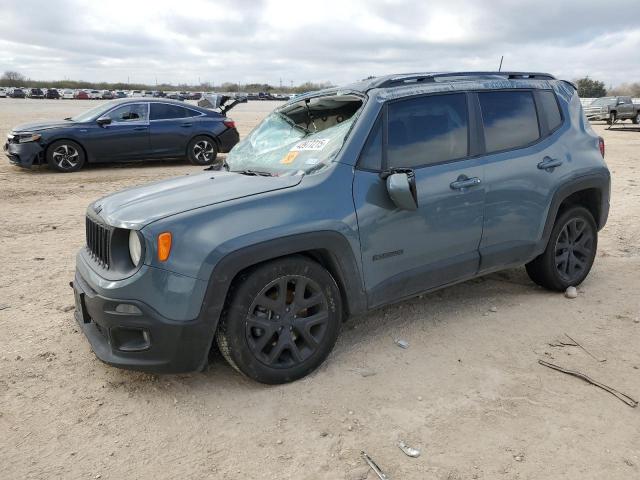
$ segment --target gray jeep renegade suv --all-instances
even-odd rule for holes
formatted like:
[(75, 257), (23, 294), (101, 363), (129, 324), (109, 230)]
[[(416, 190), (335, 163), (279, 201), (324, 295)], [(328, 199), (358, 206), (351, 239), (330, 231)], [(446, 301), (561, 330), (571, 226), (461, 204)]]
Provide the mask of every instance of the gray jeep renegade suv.
[(342, 322), (350, 316), (497, 270), (524, 265), (533, 282), (556, 291), (581, 283), (590, 271), (596, 252), (598, 231), (605, 225), (609, 208), (610, 175), (604, 161), (604, 144), (586, 122), (574, 85), (543, 73), (468, 72), (387, 76), (300, 96), (275, 110), (231, 151), (221, 171), (211, 170), (119, 192), (90, 204), (86, 218), (86, 246), (78, 253), (75, 279), (76, 317), (98, 358), (114, 366), (157, 372), (186, 372), (204, 368), (214, 342), (234, 369), (260, 382), (278, 383), (296, 380), (312, 371), (326, 359), (335, 342)]

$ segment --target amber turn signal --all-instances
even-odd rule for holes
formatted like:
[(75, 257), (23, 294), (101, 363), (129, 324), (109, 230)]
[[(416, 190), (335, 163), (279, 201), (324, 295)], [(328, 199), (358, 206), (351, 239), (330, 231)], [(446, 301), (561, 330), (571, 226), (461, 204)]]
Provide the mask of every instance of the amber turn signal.
[(157, 246), (158, 260), (163, 262), (167, 260), (170, 254), (172, 241), (172, 236), (170, 232), (163, 232), (158, 235)]

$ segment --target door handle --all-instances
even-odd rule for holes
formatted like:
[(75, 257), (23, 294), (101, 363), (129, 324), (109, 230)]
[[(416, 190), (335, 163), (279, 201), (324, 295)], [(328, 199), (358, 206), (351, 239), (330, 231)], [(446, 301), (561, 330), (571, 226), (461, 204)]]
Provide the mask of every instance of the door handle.
[(464, 175), (460, 175), (457, 180), (450, 184), (450, 188), (456, 190), (464, 190), (464, 189), (479, 185), (481, 182), (480, 178), (476, 177), (469, 178)]
[(555, 159), (548, 157), (544, 157), (543, 161), (537, 164), (537, 168), (543, 170), (545, 170), (549, 172), (553, 171), (553, 169), (562, 165), (563, 161), (559, 159)]
[(141, 127), (136, 127), (135, 126), (134, 131), (142, 131), (147, 130), (148, 127), (144, 126), (139, 126)]
[(180, 127), (187, 128), (192, 126), (192, 124), (190, 123), (184, 123), (180, 125), (182, 126)]

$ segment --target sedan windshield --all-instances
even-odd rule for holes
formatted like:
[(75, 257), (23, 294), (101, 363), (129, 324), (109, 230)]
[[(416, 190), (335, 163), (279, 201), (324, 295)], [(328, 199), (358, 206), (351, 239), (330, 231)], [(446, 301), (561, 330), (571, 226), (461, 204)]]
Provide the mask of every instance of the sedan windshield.
[(87, 122), (99, 118), (102, 114), (106, 112), (112, 108), (118, 103), (111, 101), (102, 104), (89, 110), (70, 118), (71, 121), (76, 122)]
[(226, 161), (230, 171), (247, 171), (280, 175), (302, 173), (320, 170), (331, 162), (341, 148), (362, 105), (362, 99), (354, 95), (333, 95), (313, 98), (285, 105), (271, 114), (242, 141), (233, 148)]

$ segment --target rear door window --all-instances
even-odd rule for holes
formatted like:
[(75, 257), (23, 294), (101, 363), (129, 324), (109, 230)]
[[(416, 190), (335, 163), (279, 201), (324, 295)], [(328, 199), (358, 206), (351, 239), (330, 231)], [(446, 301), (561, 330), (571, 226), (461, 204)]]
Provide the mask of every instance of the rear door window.
[(150, 109), (151, 107), (150, 119), (155, 120), (176, 119), (188, 117), (193, 115), (190, 111), (183, 107), (178, 105), (173, 105), (161, 103), (151, 103)]
[(484, 129), (485, 145), (487, 153), (520, 148), (528, 145), (540, 138), (540, 133), (534, 99), (531, 91), (498, 91), (496, 92), (479, 92), (478, 96), (481, 108)]
[(399, 167), (414, 168), (463, 158), (468, 155), (468, 127), (466, 93), (437, 95), (414, 98), (391, 103), (388, 107), (388, 133), (387, 156), (388, 167), (394, 168)]

